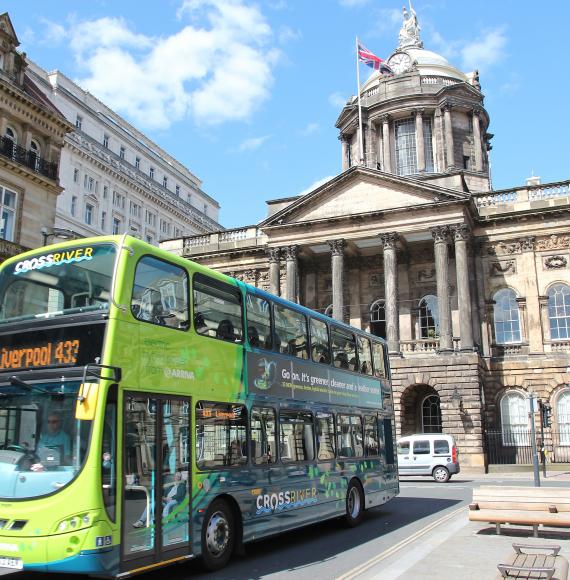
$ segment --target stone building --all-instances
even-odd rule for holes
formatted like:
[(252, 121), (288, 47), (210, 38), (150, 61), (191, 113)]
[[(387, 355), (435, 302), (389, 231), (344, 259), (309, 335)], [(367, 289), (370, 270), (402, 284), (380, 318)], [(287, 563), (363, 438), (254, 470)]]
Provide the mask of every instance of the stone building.
[(401, 29), (399, 46), (388, 60), (394, 75), (373, 74), (361, 88), (362, 132), (360, 127), (356, 96), (348, 101), (337, 121), (342, 147), (342, 173), (304, 196), (268, 201), (269, 217), (254, 226), (167, 241), (162, 247), (386, 338), (389, 346), (398, 434), (445, 431), (457, 437), (463, 466), (481, 470), (501, 456), (524, 462), (521, 452), (528, 444), (528, 396), (530, 392), (553, 407), (553, 426), (545, 432), (553, 460), (565, 460), (564, 447), (570, 444), (570, 182), (543, 184), (531, 178), (525, 186), (493, 192), (489, 177), (489, 122), (477, 73), (464, 74), (438, 55), (423, 48), (414, 13)]
[(73, 125), (74, 130), (66, 136), (61, 158), (59, 177), (64, 190), (58, 199), (54, 229), (44, 233), (50, 242), (65, 237), (79, 237), (121, 233), (127, 233), (155, 245), (162, 239), (209, 232), (221, 229), (218, 219), (220, 206), (217, 201), (203, 191), (201, 181), (184, 166), (110, 108), (59, 71), (47, 72), (33, 62), (29, 62), (29, 71), (36, 85)]
[(58, 169), (64, 137), (72, 128), (58, 109), (47, 100), (30, 77), (25, 55), (17, 51), (19, 42), (8, 14), (4, 13), (0, 18), (0, 262), (27, 249), (42, 246), (42, 229), (54, 227), (57, 197), (62, 190), (58, 178)]

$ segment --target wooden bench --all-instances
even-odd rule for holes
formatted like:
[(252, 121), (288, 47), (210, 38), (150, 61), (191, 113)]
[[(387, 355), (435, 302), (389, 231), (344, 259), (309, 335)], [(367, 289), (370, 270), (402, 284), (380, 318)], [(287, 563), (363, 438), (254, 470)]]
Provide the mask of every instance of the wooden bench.
[(482, 486), (473, 490), (473, 501), (469, 506), (469, 520), (483, 522), (495, 523), (497, 534), (501, 533), (501, 524), (529, 525), (533, 527), (534, 536), (538, 538), (538, 526), (570, 527), (570, 488), (537, 487), (499, 486)]
[(514, 552), (510, 554), (505, 563), (497, 565), (499, 572), (497, 579), (513, 578), (529, 580), (543, 578), (547, 580), (566, 580), (568, 576), (568, 560), (559, 554), (560, 546), (550, 545), (545, 545), (519, 544), (515, 543), (513, 546)]

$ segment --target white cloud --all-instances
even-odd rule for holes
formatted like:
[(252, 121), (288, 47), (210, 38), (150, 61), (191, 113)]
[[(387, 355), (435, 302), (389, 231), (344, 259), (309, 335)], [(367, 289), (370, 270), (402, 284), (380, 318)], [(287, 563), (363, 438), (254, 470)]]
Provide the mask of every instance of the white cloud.
[(145, 128), (166, 128), (173, 123), (191, 117), (197, 124), (213, 125), (229, 121), (246, 121), (269, 96), (273, 81), (273, 67), (280, 61), (281, 53), (274, 45), (273, 33), (263, 14), (255, 5), (249, 6), (242, 0), (185, 0), (178, 12), (179, 18), (189, 18), (190, 22), (172, 35), (164, 37), (151, 37), (132, 30), (128, 23), (121, 19), (107, 17), (92, 21), (74, 22), (69, 45), (86, 75), (77, 82), (112, 108), (128, 116), (138, 125)]
[(462, 63), (463, 67), (467, 69), (484, 69), (495, 64), (504, 58), (505, 54), (505, 49), (507, 42), (507, 38), (502, 28), (487, 31), (483, 36), (467, 44), (461, 49)]
[(299, 40), (302, 36), (302, 35), (299, 29), (295, 30), (288, 26), (282, 26), (279, 31), (278, 37), (281, 44), (285, 44), (286, 42), (291, 41)]
[(318, 124), (314, 122), (310, 122), (302, 129), (300, 133), (304, 136), (308, 136), (314, 133), (319, 129), (319, 125)]
[(44, 26), (42, 44), (49, 44), (50, 46), (57, 45), (64, 41), (67, 36), (67, 32), (64, 26), (59, 23), (54, 22), (44, 18), (40, 18), (40, 23)]
[(333, 175), (322, 178), (316, 181), (308, 187), (301, 191), (298, 195), (302, 196), (307, 194), (334, 178), (334, 176)]
[(240, 152), (251, 151), (255, 150), (261, 147), (261, 146), (272, 136), (268, 135), (258, 137), (246, 139), (240, 144), (239, 149)]
[(349, 8), (353, 7), (360, 6), (367, 4), (370, 0), (339, 0), (339, 4), (342, 6), (349, 7)]
[(336, 92), (331, 94), (328, 98), (329, 102), (333, 107), (338, 108), (342, 108), (346, 105), (347, 101), (347, 97), (338, 92)]

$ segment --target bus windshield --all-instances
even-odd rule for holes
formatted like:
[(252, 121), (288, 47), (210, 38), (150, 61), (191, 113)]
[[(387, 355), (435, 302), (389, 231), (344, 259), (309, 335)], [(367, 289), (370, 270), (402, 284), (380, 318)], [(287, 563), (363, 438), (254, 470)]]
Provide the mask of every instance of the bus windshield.
[(53, 493), (73, 480), (81, 468), (87, 453), (92, 421), (75, 419), (75, 408), (80, 382), (70, 380), (64, 382), (32, 384), (24, 383), (0, 387), (0, 494), (0, 499), (33, 498)]
[(37, 254), (6, 266), (0, 272), (0, 324), (34, 318), (49, 318), (61, 315), (108, 309), (109, 305), (112, 277), (116, 252), (113, 244), (88, 244)]

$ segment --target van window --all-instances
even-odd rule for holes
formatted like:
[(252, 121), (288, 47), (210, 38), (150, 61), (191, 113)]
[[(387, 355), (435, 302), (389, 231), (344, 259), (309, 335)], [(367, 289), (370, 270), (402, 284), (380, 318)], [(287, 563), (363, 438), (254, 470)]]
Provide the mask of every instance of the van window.
[(304, 315), (293, 310), (276, 304), (274, 307), (275, 327), (276, 337), (275, 336), (276, 347), (281, 353), (303, 359), (308, 359), (308, 344), (307, 321)]
[(312, 414), (307, 412), (287, 411), (281, 411), (280, 416), (281, 459), (285, 463), (300, 461), (309, 461), (314, 459), (314, 440), (313, 421)]
[(193, 280), (194, 316), (195, 331), (199, 334), (230, 342), (241, 342), (243, 338), (241, 299), (239, 291), (236, 287), (214, 280), (202, 275), (196, 274)]
[(430, 454), (430, 441), (428, 440), (417, 440), (413, 442), (413, 453), (416, 454)]
[(188, 329), (188, 277), (185, 270), (175, 265), (146, 255), (137, 263), (131, 306), (131, 310), (135, 318), (153, 324), (184, 330)]
[(329, 334), (327, 324), (324, 322), (311, 318), (310, 321), (311, 347), (311, 355), (313, 361), (325, 364), (330, 364)]
[(250, 346), (257, 348), (272, 349), (271, 324), (271, 320), (270, 305), (268, 301), (262, 298), (254, 296), (248, 292), (247, 297), (246, 311), (247, 313), (247, 333)]
[(410, 450), (410, 442), (408, 441), (399, 441), (397, 447), (397, 452), (399, 455), (402, 454), (408, 454)]
[(449, 454), (450, 452), (449, 443), (446, 439), (439, 440), (435, 439), (437, 440), (434, 440), (434, 454)]

